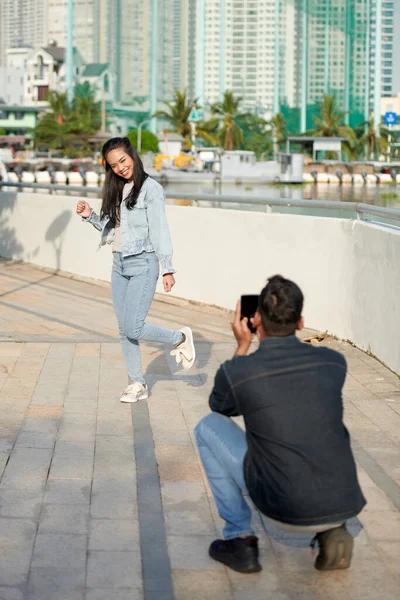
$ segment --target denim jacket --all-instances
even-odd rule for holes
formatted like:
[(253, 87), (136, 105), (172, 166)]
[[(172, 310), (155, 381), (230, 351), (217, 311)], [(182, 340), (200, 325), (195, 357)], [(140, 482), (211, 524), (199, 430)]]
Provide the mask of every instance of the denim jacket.
[(211, 410), (229, 416), (244, 415), (248, 449), (244, 462), (244, 477), (251, 498), (261, 512), (278, 521), (298, 525), (309, 525), (340, 522), (358, 514), (366, 503), (359, 485), (348, 432), (343, 422), (342, 389), (346, 374), (346, 362), (342, 355), (328, 348), (318, 348), (301, 342), (294, 336), (265, 338), (257, 351), (247, 356), (238, 356), (224, 363), (217, 373), (210, 401)]
[[(155, 252), (160, 264), (162, 275), (175, 272), (172, 263), (173, 249), (165, 212), (165, 194), (162, 186), (149, 176), (143, 184), (136, 203), (132, 210), (127, 209), (125, 201), (121, 202), (121, 234), (122, 252), (124, 257), (146, 252)], [(114, 235), (114, 224), (107, 215), (102, 219), (92, 210), (91, 215), (84, 220), (90, 223), (101, 232), (101, 240), (99, 248), (104, 245), (113, 243)]]

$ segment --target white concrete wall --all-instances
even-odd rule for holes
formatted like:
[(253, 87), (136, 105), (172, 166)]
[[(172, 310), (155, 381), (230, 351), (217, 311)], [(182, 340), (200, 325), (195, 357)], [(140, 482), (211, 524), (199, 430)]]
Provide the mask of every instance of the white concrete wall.
[[(279, 273), (296, 281), (305, 293), (305, 318), (307, 326), (332, 333), (370, 351), (396, 372), (400, 372), (400, 231), (386, 227), (340, 219), (175, 206), (166, 206), (174, 245), (174, 263), (177, 271), (174, 294), (179, 297), (233, 309), (236, 301), (242, 293), (258, 293), (268, 276)], [(0, 256), (18, 258), (40, 265), (103, 280), (109, 280), (111, 259), (110, 247), (97, 252), (99, 233), (91, 226), (82, 222), (75, 214), (76, 198), (0, 191)], [(92, 200), (91, 205), (97, 209), (100, 201)]]

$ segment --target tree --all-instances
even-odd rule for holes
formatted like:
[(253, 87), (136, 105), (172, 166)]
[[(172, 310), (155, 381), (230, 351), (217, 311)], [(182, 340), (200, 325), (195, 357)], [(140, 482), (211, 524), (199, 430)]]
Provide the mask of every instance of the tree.
[(316, 137), (341, 137), (346, 139), (351, 146), (354, 143), (356, 138), (354, 130), (343, 122), (347, 113), (337, 108), (335, 98), (334, 96), (324, 96), (323, 100), (319, 106), (320, 110), (321, 116), (313, 115), (313, 118), (315, 127), (311, 130), (305, 133), (304, 135), (310, 135)]
[[(142, 129), (141, 136), (141, 153), (149, 152), (158, 153), (159, 149), (157, 136), (150, 132)], [(138, 139), (138, 134), (137, 130), (130, 130), (127, 135), (132, 145), (137, 149)]]
[(173, 102), (162, 102), (167, 106), (168, 110), (157, 111), (153, 116), (162, 118), (171, 123), (172, 131), (178, 133), (183, 137), (190, 136), (191, 130), (189, 119), (192, 109), (193, 103), (188, 100), (186, 91), (182, 92), (176, 89), (174, 100)]
[(287, 122), (282, 112), (280, 112), (273, 116), (270, 120), (268, 124), (271, 126), (273, 135), (275, 142), (275, 154), (280, 152), (282, 142), (286, 139), (289, 134), (287, 127)]
[(272, 157), (273, 151), (271, 128), (265, 120), (259, 116), (249, 114), (238, 119), (238, 124), (242, 129), (244, 137), (244, 149), (246, 150), (255, 152), (257, 158), (261, 158)]
[(370, 113), (370, 118), (356, 127), (355, 132), (358, 139), (358, 143), (360, 147), (360, 154), (363, 153), (366, 160), (372, 160), (379, 157), (381, 155), (386, 155), (388, 147), (388, 141), (389, 133), (388, 129), (384, 127), (380, 127), (380, 135), (377, 134), (374, 117)]
[[(174, 132), (180, 134), (185, 140), (186, 146), (190, 147), (190, 138), (192, 131), (190, 120), (191, 113), (194, 106), (196, 107), (196, 99), (192, 102), (188, 100), (186, 91), (182, 92), (176, 89), (174, 102), (164, 102), (168, 110), (157, 111), (153, 116), (162, 118), (170, 123), (171, 128), (166, 130), (168, 132)], [(213, 145), (216, 145), (216, 139), (210, 132), (210, 124), (201, 120), (196, 126), (196, 136)], [(212, 122), (211, 127), (212, 130)]]
[(54, 91), (49, 91), (46, 96), (46, 100), (49, 104), (50, 112), (54, 114), (58, 123), (62, 125), (66, 119), (70, 114), (67, 97), (66, 93), (61, 93)]
[[(324, 96), (323, 100), (319, 106), (320, 110), (321, 116), (313, 115), (314, 124), (314, 128), (303, 134), (315, 137), (334, 137), (343, 138), (346, 140), (344, 147), (349, 156), (357, 143), (355, 131), (350, 127), (344, 123), (344, 119), (347, 113), (337, 108), (334, 96)], [(328, 158), (335, 158), (335, 153), (327, 153)]]
[(224, 94), (223, 101), (215, 103), (210, 107), (213, 115), (219, 118), (221, 126), (218, 136), (225, 150), (231, 150), (242, 147), (244, 143), (244, 136), (243, 131), (236, 121), (247, 116), (247, 113), (240, 113), (239, 109), (242, 99), (241, 97), (235, 97), (232, 91), (226, 91)]
[(88, 151), (88, 139), (98, 130), (100, 123), (100, 106), (95, 100), (95, 92), (87, 85), (83, 85), (80, 89), (74, 88), (79, 94), (74, 96), (71, 107), (68, 103), (66, 94), (50, 91), (45, 99), (49, 102), (49, 109), (38, 123), (34, 131), (34, 138), (36, 146), (41, 143), (51, 148), (60, 148), (66, 153), (69, 146), (75, 154)]

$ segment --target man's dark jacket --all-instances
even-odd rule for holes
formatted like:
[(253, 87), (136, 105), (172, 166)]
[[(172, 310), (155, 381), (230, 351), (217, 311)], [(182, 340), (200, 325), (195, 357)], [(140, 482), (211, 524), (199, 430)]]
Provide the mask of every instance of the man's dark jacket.
[(217, 373), (214, 388), (210, 397), (211, 410), (227, 416), (244, 415), (248, 447), (244, 463), (244, 474), (250, 497), (261, 512), (278, 521), (299, 525), (311, 525), (343, 521), (358, 514), (366, 503), (358, 483), (348, 432), (343, 423), (342, 389), (346, 374), (346, 363), (343, 355), (327, 348), (318, 348), (302, 343), (294, 335), (285, 337), (271, 337), (262, 341), (258, 350), (248, 356), (236, 357), (224, 363)]

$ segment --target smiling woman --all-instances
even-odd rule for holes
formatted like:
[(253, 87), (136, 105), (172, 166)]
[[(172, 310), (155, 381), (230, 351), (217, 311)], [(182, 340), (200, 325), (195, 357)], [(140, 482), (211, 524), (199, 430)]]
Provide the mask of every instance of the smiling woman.
[(155, 291), (161, 264), (164, 290), (170, 292), (175, 283), (172, 261), (172, 245), (165, 213), (165, 196), (163, 188), (145, 172), (140, 157), (127, 138), (113, 138), (104, 145), (102, 152), (106, 174), (100, 215), (96, 214), (85, 200), (80, 200), (77, 205), (77, 213), (101, 232), (101, 245), (108, 243), (113, 244), (112, 291), (113, 302), (118, 324), (121, 343), (128, 369), (130, 383), (121, 396), (121, 402), (133, 402), (148, 398), (148, 390), (141, 367), (139, 340), (170, 344), (175, 348), (170, 352), (185, 369), (189, 369), (194, 365), (195, 355), (192, 332), (188, 326), (177, 331), (165, 329), (145, 322)]

